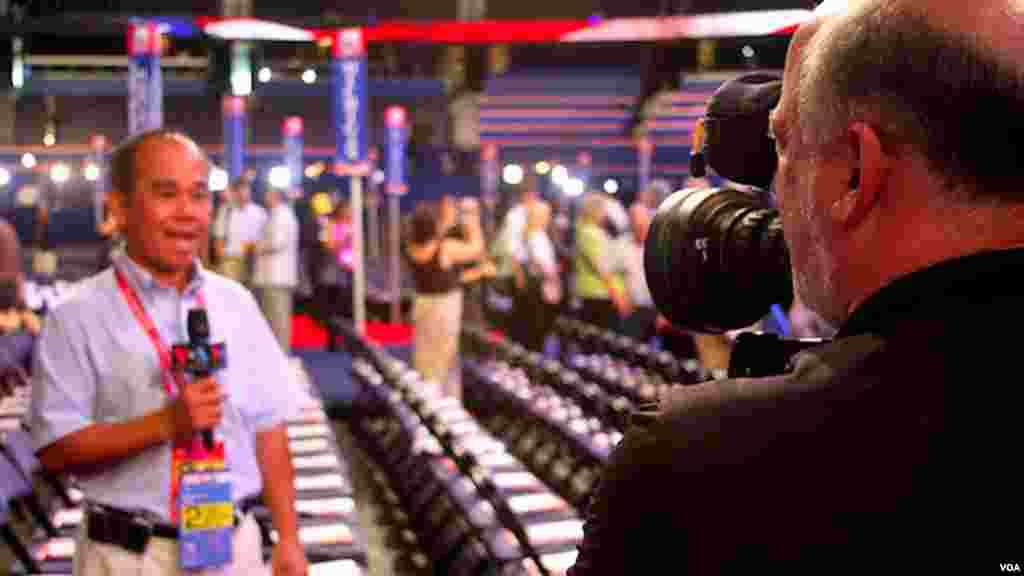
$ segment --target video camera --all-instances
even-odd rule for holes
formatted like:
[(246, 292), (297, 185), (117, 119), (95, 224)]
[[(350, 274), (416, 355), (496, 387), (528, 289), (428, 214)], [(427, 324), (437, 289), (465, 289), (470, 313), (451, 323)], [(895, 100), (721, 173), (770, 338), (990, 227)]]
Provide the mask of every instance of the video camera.
[[(647, 282), (658, 310), (676, 326), (698, 332), (717, 334), (750, 326), (768, 314), (772, 305), (791, 302), (793, 298), (789, 253), (783, 237), (782, 222), (768, 192), (775, 174), (777, 159), (773, 141), (769, 136), (769, 112), (778, 102), (783, 88), (780, 76), (755, 72), (724, 83), (710, 99), (705, 117), (698, 123), (691, 155), (690, 176), (703, 177), (708, 164), (721, 178), (755, 188), (751, 192), (732, 187), (683, 189), (666, 198), (652, 220), (645, 246), (644, 263)], [(783, 372), (789, 355), (823, 341), (782, 340), (774, 335), (750, 334), (739, 337), (730, 370), (730, 376), (755, 376)]]

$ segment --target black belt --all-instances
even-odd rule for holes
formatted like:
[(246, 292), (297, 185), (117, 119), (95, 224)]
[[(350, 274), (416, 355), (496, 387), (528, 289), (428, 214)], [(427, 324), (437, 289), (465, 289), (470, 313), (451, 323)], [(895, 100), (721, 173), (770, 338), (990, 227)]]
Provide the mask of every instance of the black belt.
[[(174, 525), (153, 520), (144, 513), (126, 511), (104, 505), (88, 504), (86, 518), (88, 539), (99, 543), (115, 545), (137, 553), (143, 553), (150, 538), (179, 539), (179, 528)], [(259, 497), (248, 497), (236, 503), (234, 525), (238, 527), (242, 518), (261, 503)]]

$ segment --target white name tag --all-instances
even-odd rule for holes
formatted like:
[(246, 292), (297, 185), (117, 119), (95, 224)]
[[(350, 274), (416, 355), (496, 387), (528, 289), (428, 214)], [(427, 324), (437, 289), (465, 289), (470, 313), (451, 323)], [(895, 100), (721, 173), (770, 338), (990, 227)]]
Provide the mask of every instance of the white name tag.
[(582, 541), (583, 535), (583, 522), (580, 520), (567, 520), (557, 522), (529, 525), (525, 528), (528, 539), (535, 544), (570, 543), (576, 543)]
[(331, 436), (331, 429), (325, 424), (305, 424), (301, 425), (294, 425), (286, 427), (289, 439), (312, 438), (316, 437)]
[(531, 513), (564, 510), (568, 508), (567, 502), (551, 493), (539, 493), (509, 497), (508, 504), (511, 510), (519, 514), (527, 514)]
[(305, 454), (328, 451), (331, 447), (327, 439), (310, 439), (308, 440), (304, 440), (294, 441), (289, 443), (289, 449), (292, 454)]
[(353, 541), (353, 536), (351, 530), (346, 524), (338, 524), (319, 526), (308, 526), (299, 528), (298, 533), (299, 539), (303, 544), (312, 545), (351, 544)]
[(339, 462), (336, 456), (331, 453), (325, 453), (312, 456), (296, 457), (292, 459), (294, 469), (298, 470), (322, 468), (330, 468), (339, 466)]
[(340, 474), (333, 474), (331, 475), (301, 476), (297, 476), (294, 483), (295, 489), (301, 491), (310, 490), (345, 489), (345, 480)]
[(315, 516), (324, 516), (339, 515), (348, 516), (355, 512), (355, 501), (351, 498), (329, 498), (323, 499), (296, 500), (295, 506), (297, 513)]

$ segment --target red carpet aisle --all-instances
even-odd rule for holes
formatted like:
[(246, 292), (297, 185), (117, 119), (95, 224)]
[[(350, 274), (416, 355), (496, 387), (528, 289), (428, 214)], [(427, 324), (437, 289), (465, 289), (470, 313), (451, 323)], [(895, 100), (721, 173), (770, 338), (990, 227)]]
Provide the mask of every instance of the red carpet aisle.
[[(293, 319), (291, 344), (294, 351), (305, 350), (321, 350), (327, 347), (327, 333), (323, 326), (307, 315), (294, 315)], [(366, 327), (367, 337), (372, 341), (384, 346), (410, 346), (412, 342), (413, 330), (411, 325), (403, 324), (395, 325), (383, 323), (367, 322)]]

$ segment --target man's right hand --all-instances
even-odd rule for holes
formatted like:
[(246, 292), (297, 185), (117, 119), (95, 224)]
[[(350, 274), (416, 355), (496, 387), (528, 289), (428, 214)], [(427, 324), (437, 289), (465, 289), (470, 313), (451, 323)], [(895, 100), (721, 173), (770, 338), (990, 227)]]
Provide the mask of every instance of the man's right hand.
[(173, 437), (178, 439), (187, 440), (198, 432), (215, 428), (220, 424), (222, 418), (225, 396), (218, 382), (212, 377), (206, 377), (186, 384), (170, 408), (173, 425)]

